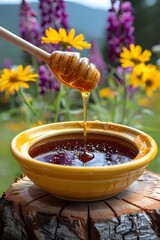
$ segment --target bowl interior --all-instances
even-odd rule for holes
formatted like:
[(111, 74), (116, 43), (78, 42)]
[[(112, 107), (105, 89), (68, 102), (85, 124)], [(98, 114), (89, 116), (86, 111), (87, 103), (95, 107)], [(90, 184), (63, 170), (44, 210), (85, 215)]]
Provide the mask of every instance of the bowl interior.
[(29, 154), (32, 158), (42, 162), (67, 166), (84, 167), (94, 167), (107, 166), (119, 164), (126, 163), (134, 159), (138, 155), (139, 151), (135, 143), (120, 137), (111, 135), (94, 133), (87, 133), (87, 138), (84, 138), (83, 133), (78, 133), (62, 134), (56, 135), (52, 137), (44, 139), (34, 144), (29, 150)]

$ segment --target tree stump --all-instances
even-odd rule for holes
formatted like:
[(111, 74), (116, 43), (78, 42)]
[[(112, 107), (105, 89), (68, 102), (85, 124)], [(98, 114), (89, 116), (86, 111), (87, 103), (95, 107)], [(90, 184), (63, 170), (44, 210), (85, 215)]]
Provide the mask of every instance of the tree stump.
[(25, 176), (16, 180), (4, 194), (0, 200), (0, 239), (7, 240), (50, 240), (52, 239), (61, 240), (131, 240), (139, 239), (140, 240), (151, 240), (160, 239), (160, 175), (147, 171), (127, 189), (113, 197), (102, 201), (92, 202), (74, 202), (62, 200), (50, 195), (38, 187)]

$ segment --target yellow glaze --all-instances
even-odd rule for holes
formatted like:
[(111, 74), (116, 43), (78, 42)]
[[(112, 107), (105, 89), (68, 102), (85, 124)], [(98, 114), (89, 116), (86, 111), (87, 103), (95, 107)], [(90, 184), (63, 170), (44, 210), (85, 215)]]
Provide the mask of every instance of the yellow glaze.
[(79, 167), (63, 166), (41, 162), (31, 158), (28, 152), (31, 146), (40, 141), (54, 136), (75, 133), (83, 133), (83, 122), (75, 122), (63, 122), (44, 125), (26, 130), (15, 137), (12, 141), (11, 146), (11, 150), (15, 158), (18, 162), (22, 169), (23, 173), (27, 175), (34, 183), (51, 194), (60, 198), (78, 201), (91, 201), (103, 199), (117, 194), (128, 187), (131, 184), (142, 174), (148, 164), (153, 160), (157, 153), (157, 146), (154, 140), (148, 135), (141, 131), (127, 126), (104, 122), (95, 121), (87, 122), (87, 131), (93, 133), (105, 135), (116, 136), (132, 143), (136, 146), (139, 152), (135, 159), (127, 163), (116, 165), (101, 167)]

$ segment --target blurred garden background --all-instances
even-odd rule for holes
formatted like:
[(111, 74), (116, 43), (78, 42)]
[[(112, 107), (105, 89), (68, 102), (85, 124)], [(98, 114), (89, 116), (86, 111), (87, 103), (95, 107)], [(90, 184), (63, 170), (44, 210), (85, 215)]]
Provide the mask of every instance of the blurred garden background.
[[(65, 10), (68, 15), (68, 23), (70, 27), (75, 29), (77, 34), (83, 33), (87, 42), (93, 42), (97, 44), (96, 53), (92, 48), (92, 53), (88, 48), (81, 52), (81, 56), (90, 56), (93, 61), (93, 57), (100, 60), (101, 56), (105, 62), (106, 66), (103, 71), (106, 75), (103, 81), (113, 80), (109, 74), (111, 62), (108, 56), (109, 48), (107, 33), (109, 9), (111, 9), (111, 4), (118, 1), (105, 0), (108, 2), (108, 8), (102, 9), (84, 5), (73, 1), (64, 1), (65, 5)], [(0, 142), (0, 195), (4, 192), (21, 172), (17, 163), (13, 158), (10, 151), (10, 143), (14, 136), (20, 132), (28, 128), (37, 125), (33, 122), (28, 120), (31, 116), (24, 110), (25, 104), (21, 105), (17, 95), (7, 97), (2, 92), (0, 95), (0, 131), (1, 135)], [(144, 49), (152, 51), (151, 63), (156, 65), (158, 70), (160, 65), (160, 34), (159, 30), (160, 22), (159, 14), (160, 10), (160, 1), (156, 0), (133, 0), (128, 2), (132, 4), (134, 18), (133, 25), (134, 29), (133, 33), (135, 43), (139, 45)], [(138, 103), (136, 106), (136, 111), (142, 110), (141, 114), (137, 114), (133, 121), (129, 120), (123, 123), (138, 128), (152, 136), (160, 147), (160, 132), (159, 128), (160, 110), (160, 91), (158, 87), (150, 97), (144, 93), (138, 93), (136, 99)], [(1, 56), (0, 65), (1, 70), (9, 65), (32, 64), (31, 59), (21, 50), (0, 38), (0, 52)], [(93, 120), (98, 119), (104, 121), (114, 121), (119, 122), (118, 118), (113, 118), (110, 113), (109, 105), (111, 105), (112, 99), (104, 97), (97, 101), (98, 92), (94, 92), (89, 103), (88, 119)], [(19, 24), (20, 20), (20, 7), (22, 2), (28, 3), (28, 0), (15, 4), (0, 4), (0, 10), (1, 14), (0, 19), (2, 26), (15, 33), (21, 35)], [(58, 120), (83, 120), (83, 112), (82, 105), (78, 92), (65, 88), (61, 97), (67, 95), (68, 100), (59, 103), (69, 109), (70, 109), (69, 116), (67, 111), (62, 111), (63, 117), (59, 116)], [(160, 155), (158, 154), (154, 161), (149, 165), (148, 169), (155, 172), (160, 173)], [(28, 4), (38, 15), (38, 10), (39, 2), (46, 2), (40, 0)], [(128, 104), (129, 112), (135, 113), (135, 106), (131, 100)], [(59, 110), (60, 105), (56, 105), (58, 101), (57, 95), (55, 99), (56, 104), (52, 105)], [(108, 83), (103, 82), (103, 88), (106, 84), (108, 88)], [(58, 0), (54, 2), (64, 2)], [(118, 100), (120, 105), (122, 100)], [(35, 102), (35, 107), (39, 108), (39, 104), (37, 107)], [(117, 67), (116, 62), (114, 67)], [(71, 106), (70, 102), (74, 103)], [(119, 114), (118, 109), (116, 114)], [(37, 17), (39, 21), (40, 16)], [(103, 55), (100, 54), (99, 49)], [(103, 111), (105, 107), (106, 112)], [(49, 97), (47, 95), (45, 99)], [(76, 104), (74, 101), (76, 98)], [(97, 103), (98, 107), (96, 108)]]

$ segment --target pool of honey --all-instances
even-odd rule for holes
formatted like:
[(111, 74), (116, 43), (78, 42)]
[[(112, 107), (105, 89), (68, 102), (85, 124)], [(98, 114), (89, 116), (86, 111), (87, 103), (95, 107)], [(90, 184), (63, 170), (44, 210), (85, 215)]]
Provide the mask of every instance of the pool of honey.
[(138, 150), (134, 144), (126, 140), (111, 136), (107, 135), (96, 134), (92, 134), (88, 133), (86, 141), (86, 148), (84, 152), (84, 138), (83, 134), (61, 135), (46, 139), (42, 141), (37, 143), (29, 149), (29, 153), (31, 157), (38, 161), (54, 164), (69, 166), (86, 167), (98, 167), (114, 165), (126, 163), (134, 159), (138, 155)]

